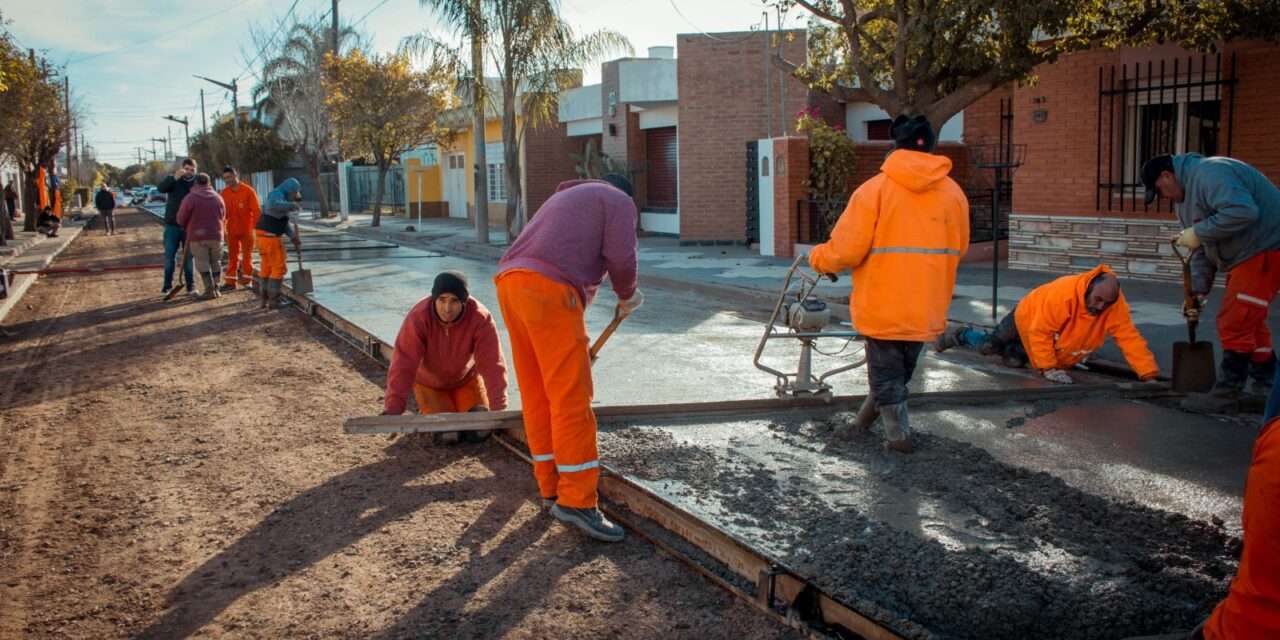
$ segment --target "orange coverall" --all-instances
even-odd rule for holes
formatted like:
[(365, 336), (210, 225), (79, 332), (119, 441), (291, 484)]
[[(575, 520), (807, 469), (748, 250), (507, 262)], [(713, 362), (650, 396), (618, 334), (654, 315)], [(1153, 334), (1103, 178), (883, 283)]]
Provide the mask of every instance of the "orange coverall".
[(517, 269), (500, 274), (497, 279), (497, 294), (512, 348), (512, 357), (522, 396), (523, 417), (529, 447), (532, 452), (555, 452), (534, 455), (534, 472), (542, 497), (557, 496), (559, 504), (574, 508), (596, 507), (599, 471), (595, 416), (590, 407), (593, 394), (589, 348), (583, 304), (574, 288), (532, 271)]
[(255, 242), (259, 255), (259, 269), (258, 273), (261, 278), (282, 280), (287, 272), (287, 255), (282, 236), (277, 236), (261, 230), (256, 230)]
[(1246, 482), (1243, 512), (1244, 546), (1238, 570), (1227, 596), (1218, 606), (1204, 625), (1203, 636), (1209, 640), (1260, 640), (1280, 638), (1280, 425), (1280, 417), (1268, 423), (1255, 441), (1252, 460)]
[(254, 272), (252, 262), (255, 235), (254, 228), (261, 213), (258, 195), (252, 187), (242, 182), (235, 187), (226, 187), (220, 193), (226, 206), (225, 236), (228, 254), (228, 260), (224, 279), (227, 286), (248, 285)]

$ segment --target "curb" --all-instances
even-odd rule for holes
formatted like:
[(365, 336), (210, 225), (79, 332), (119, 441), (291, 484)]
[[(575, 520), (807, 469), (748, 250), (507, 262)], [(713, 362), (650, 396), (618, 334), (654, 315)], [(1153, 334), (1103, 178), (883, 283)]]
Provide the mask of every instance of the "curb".
[[(14, 276), (7, 298), (0, 300), (0, 324), (4, 321), (25, 294), (38, 279), (38, 273)], [(84, 229), (97, 217), (96, 213), (85, 216), (78, 225), (72, 228), (66, 227), (69, 231), (64, 242), (36, 265), (35, 269), (43, 269), (48, 267), (71, 243), (75, 241)]]

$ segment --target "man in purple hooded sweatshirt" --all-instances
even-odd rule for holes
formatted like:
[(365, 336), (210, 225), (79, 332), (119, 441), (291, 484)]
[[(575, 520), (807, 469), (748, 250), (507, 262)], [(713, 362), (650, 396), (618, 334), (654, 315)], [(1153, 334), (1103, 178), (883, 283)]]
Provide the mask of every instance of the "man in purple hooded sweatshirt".
[(593, 393), (589, 347), (584, 314), (607, 273), (619, 301), (617, 313), (625, 317), (641, 305), (644, 297), (637, 288), (637, 211), (628, 179), (612, 174), (601, 180), (579, 180), (562, 183), (555, 194), (542, 206), (500, 262), (496, 280), (499, 303), (511, 342), (513, 362), (522, 400), (523, 421), (540, 493), (554, 517), (600, 540), (614, 542), (624, 539), (623, 529), (600, 514), (597, 503), (599, 468), (596, 435), (597, 423), (590, 406)]

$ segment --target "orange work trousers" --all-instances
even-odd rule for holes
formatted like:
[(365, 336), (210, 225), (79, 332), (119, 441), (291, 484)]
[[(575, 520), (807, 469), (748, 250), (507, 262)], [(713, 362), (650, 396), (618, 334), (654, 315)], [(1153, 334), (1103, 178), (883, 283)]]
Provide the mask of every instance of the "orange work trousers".
[(1255, 441), (1252, 460), (1247, 476), (1243, 507), (1244, 544), (1238, 570), (1225, 600), (1218, 605), (1204, 626), (1203, 635), (1207, 640), (1260, 640), (1280, 637), (1280, 511), (1276, 507), (1280, 502), (1280, 419), (1273, 419), (1263, 430)]
[(1253, 361), (1260, 363), (1269, 361), (1272, 356), (1272, 337), (1267, 321), (1269, 306), (1280, 288), (1280, 249), (1260, 253), (1233, 268), (1228, 274), (1223, 305), (1217, 317), (1217, 330), (1223, 350), (1250, 354)]
[(259, 276), (263, 278), (282, 280), (287, 272), (287, 256), (282, 237), (260, 231), (256, 231), (256, 244), (259, 255)]
[(456, 413), (467, 412), (478, 406), (487, 406), (486, 389), (481, 378), (477, 375), (460, 387), (453, 389), (437, 389), (414, 383), (414, 394), (421, 414), (450, 413)]
[(240, 234), (236, 235), (228, 235), (226, 239), (228, 258), (224, 281), (228, 285), (248, 285), (254, 272), (252, 261), (252, 255), (254, 248), (254, 236), (250, 234)]
[(589, 351), (583, 305), (574, 289), (533, 271), (515, 270), (501, 274), (496, 280), (498, 300), (511, 343), (513, 363), (521, 396), (525, 434), (540, 492), (544, 498), (556, 497), (560, 505), (573, 508), (591, 508), (596, 506), (599, 471), (596, 418), (591, 408), (593, 389)]

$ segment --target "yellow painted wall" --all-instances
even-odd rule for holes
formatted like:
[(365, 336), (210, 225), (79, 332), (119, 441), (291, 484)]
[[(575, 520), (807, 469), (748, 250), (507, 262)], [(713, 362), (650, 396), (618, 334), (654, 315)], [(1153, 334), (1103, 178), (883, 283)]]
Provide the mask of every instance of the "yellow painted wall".
[[(409, 202), (443, 202), (442, 185), (442, 170), (439, 164), (432, 166), (424, 167), (419, 159), (413, 157), (407, 161), (405, 169)], [(420, 184), (422, 192), (418, 193)]]
[[(447, 165), (446, 154), (453, 153), (463, 153), (465, 157), (465, 165), (469, 168), (474, 165), (472, 129), (468, 128), (458, 132), (452, 144), (447, 148), (442, 148), (439, 153), (438, 161), (441, 166)], [(489, 143), (502, 142), (502, 122), (500, 118), (486, 121), (485, 141)], [(474, 171), (467, 170), (467, 201), (469, 205), (474, 205)]]

